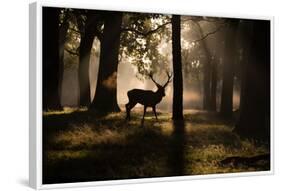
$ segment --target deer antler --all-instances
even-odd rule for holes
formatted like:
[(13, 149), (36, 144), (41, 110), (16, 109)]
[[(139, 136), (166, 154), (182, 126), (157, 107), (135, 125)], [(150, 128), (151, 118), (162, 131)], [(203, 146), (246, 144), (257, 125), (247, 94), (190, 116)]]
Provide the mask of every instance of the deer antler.
[(157, 87), (161, 87), (161, 85), (156, 82), (153, 78), (153, 74), (151, 73), (148, 74), (148, 75), (153, 82), (154, 82)]
[(163, 87), (165, 88), (172, 80), (172, 73), (170, 74), (167, 70), (166, 73), (168, 77), (168, 79), (166, 83), (165, 83)]

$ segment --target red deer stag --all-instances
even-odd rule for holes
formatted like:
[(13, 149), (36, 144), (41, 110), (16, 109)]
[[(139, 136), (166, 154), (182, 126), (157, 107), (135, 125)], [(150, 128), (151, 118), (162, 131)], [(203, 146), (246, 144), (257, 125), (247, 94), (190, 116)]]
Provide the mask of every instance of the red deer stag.
[(156, 92), (150, 91), (152, 90), (133, 89), (127, 92), (127, 94), (129, 101), (126, 105), (126, 109), (127, 115), (126, 119), (130, 120), (130, 112), (133, 107), (138, 103), (144, 106), (144, 111), (142, 121), (142, 125), (143, 123), (146, 112), (147, 107), (152, 107), (154, 114), (157, 120), (158, 120), (156, 112), (156, 105), (161, 102), (162, 99), (165, 95), (165, 88), (171, 81), (172, 75), (167, 72), (166, 72), (168, 79), (166, 83), (162, 86), (156, 82), (153, 78), (152, 74), (149, 75), (150, 78), (158, 88)]

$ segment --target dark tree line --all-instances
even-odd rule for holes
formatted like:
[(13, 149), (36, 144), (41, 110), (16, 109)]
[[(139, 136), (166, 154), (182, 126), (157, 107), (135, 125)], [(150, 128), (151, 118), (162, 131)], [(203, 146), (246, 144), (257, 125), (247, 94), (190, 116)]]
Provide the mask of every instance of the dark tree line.
[(252, 27), (249, 27), (250, 32), (246, 31), (251, 34), (251, 38), (246, 42), (249, 43), (249, 50), (244, 50), (249, 52), (249, 56), (245, 58), (245, 62), (243, 66), (242, 89), (241, 96), (243, 97), (241, 101), (240, 108), (240, 116), (235, 129), (236, 132), (249, 136), (261, 137), (265, 139), (269, 140), (270, 134), (270, 66), (270, 21), (255, 21), (251, 23)]

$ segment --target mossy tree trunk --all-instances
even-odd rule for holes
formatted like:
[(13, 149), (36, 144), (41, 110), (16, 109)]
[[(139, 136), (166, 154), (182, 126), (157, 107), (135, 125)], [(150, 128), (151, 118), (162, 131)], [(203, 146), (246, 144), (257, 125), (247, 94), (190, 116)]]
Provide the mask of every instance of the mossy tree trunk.
[(81, 34), (81, 39), (79, 53), (79, 78), (80, 100), (80, 106), (84, 106), (88, 107), (90, 105), (91, 101), (91, 93), (90, 86), (89, 69), (90, 59), (93, 42), (96, 35), (97, 28), (99, 16), (95, 11), (88, 10), (86, 14), (86, 18), (84, 30), (84, 33)]
[(122, 19), (122, 13), (118, 12), (112, 12), (104, 15), (104, 20), (105, 18), (104, 24), (103, 37), (101, 41), (100, 61), (95, 95), (93, 100), (90, 106), (90, 109), (102, 112), (116, 112), (121, 111), (117, 103), (117, 76), (118, 62), (120, 43), (120, 38)]

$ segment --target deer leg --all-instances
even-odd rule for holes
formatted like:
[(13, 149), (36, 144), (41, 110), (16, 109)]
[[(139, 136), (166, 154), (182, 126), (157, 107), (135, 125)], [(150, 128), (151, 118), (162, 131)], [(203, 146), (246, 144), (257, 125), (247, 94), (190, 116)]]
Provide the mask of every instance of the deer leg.
[(130, 120), (130, 103), (128, 103), (124, 106), (126, 107), (126, 111), (127, 115), (126, 114), (126, 119)]
[(130, 102), (126, 104), (126, 112), (127, 114), (126, 119), (130, 120), (130, 113), (131, 109), (138, 103), (133, 103), (135, 102), (131, 103)]
[(145, 105), (144, 107), (144, 111), (142, 121), (142, 126), (144, 122), (144, 118), (145, 116), (147, 107)]
[(156, 107), (154, 107), (156, 106), (152, 107), (154, 114), (156, 118), (156, 120), (158, 120), (156, 111)]

